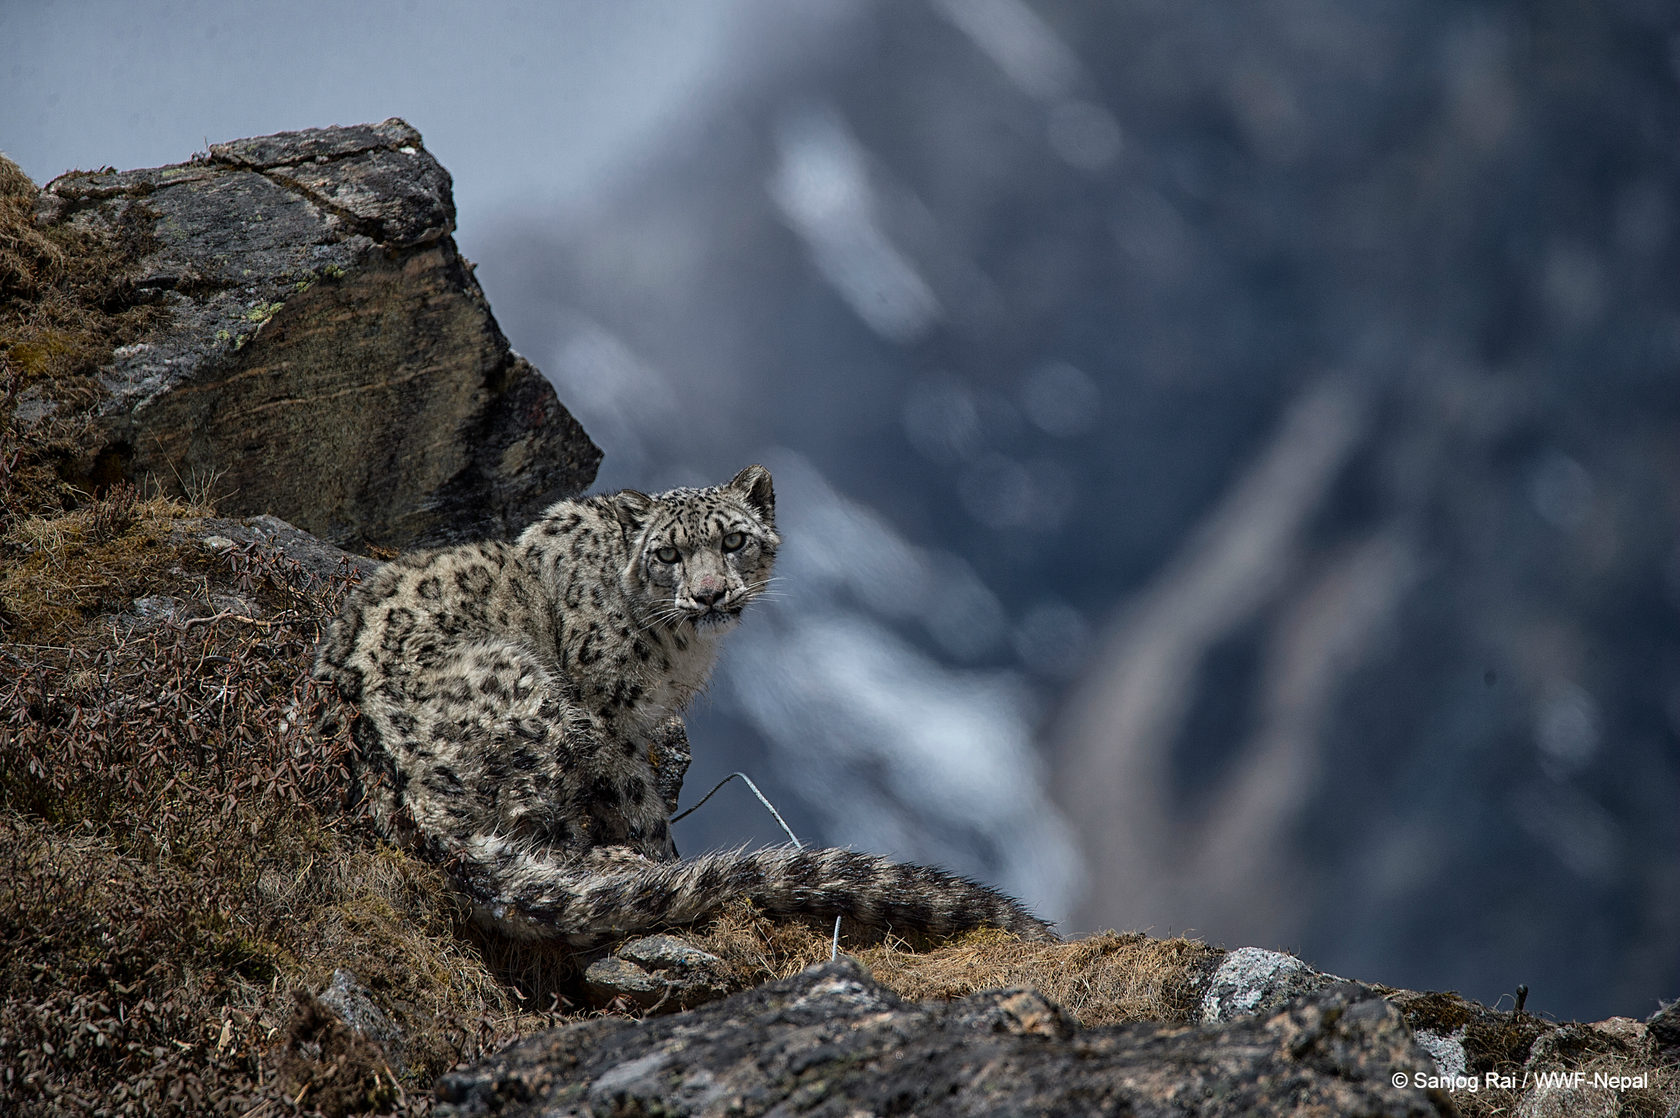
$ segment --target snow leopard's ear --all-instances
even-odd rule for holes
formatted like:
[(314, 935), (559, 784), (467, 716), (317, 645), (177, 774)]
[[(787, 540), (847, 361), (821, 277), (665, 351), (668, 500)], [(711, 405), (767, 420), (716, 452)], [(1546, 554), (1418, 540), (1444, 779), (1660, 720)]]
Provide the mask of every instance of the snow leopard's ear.
[(768, 526), (774, 527), (774, 508), (775, 500), (771, 476), (768, 470), (761, 465), (754, 464), (743, 468), (731, 481), (728, 487), (741, 495), (748, 505), (757, 511)]
[(653, 500), (648, 494), (634, 489), (625, 489), (612, 496), (612, 509), (627, 536), (636, 533), (642, 528)]

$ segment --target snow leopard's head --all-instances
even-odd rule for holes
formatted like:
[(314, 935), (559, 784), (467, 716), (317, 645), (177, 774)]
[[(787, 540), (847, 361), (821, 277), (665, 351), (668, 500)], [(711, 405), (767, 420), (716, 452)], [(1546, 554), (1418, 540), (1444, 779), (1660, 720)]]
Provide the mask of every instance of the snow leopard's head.
[(780, 538), (774, 528), (774, 495), (770, 473), (761, 465), (745, 467), (726, 485), (696, 489), (681, 488), (650, 496), (630, 489), (615, 495), (613, 504), (630, 544), (630, 558), (624, 573), (625, 586), (650, 621), (674, 628), (682, 625), (709, 636), (724, 632), (737, 621), (745, 607), (768, 587)]

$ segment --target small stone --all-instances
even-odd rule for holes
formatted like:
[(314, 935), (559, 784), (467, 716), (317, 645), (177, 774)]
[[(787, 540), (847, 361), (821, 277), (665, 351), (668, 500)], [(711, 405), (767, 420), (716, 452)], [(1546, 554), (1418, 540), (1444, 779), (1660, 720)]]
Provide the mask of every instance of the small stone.
[(1649, 1035), (1660, 1055), (1669, 1061), (1680, 1062), (1680, 1000), (1664, 1005), (1649, 1017), (1645, 1023)]
[(262, 515), (241, 520), (219, 518), (182, 521), (171, 531), (171, 539), (177, 542), (198, 541), (204, 546), (218, 552), (255, 545), (282, 554), (287, 562), (296, 562), (306, 575), (321, 579), (347, 574), (366, 579), (381, 565), (377, 560), (347, 552), (315, 537), (274, 516)]
[(1415, 1030), (1416, 1041), (1432, 1058), (1440, 1075), (1449, 1078), (1456, 1078), (1464, 1075), (1469, 1064), (1463, 1044), (1467, 1029), (1460, 1027), (1449, 1035), (1425, 1029)]
[(719, 957), (704, 951), (679, 938), (661, 933), (629, 940), (618, 949), (618, 955), (650, 969), (664, 971), (705, 971), (722, 975), (726, 966)]
[(624, 943), (615, 953), (591, 964), (585, 972), (585, 984), (598, 1005), (606, 1005), (623, 998), (646, 1010), (663, 1012), (689, 1008), (719, 998), (728, 992), (727, 966), (721, 959), (672, 935), (643, 936)]
[(585, 982), (593, 999), (599, 1004), (608, 1004), (620, 998), (625, 998), (646, 1009), (659, 1002), (666, 994), (666, 986), (637, 964), (616, 956), (608, 956), (589, 965), (585, 974)]
[(1244, 947), (1230, 952), (1209, 980), (1202, 1002), (1202, 1020), (1206, 1023), (1221, 1023), (1272, 1010), (1304, 994), (1327, 987), (1342, 980), (1313, 970), (1294, 956), (1255, 947)]
[(318, 1000), (329, 1008), (347, 1025), (379, 1046), (393, 1069), (400, 1074), (405, 1070), (406, 1035), (375, 1002), (370, 991), (358, 981), (352, 972), (339, 967), (334, 971), (331, 984), (318, 995)]
[(1600, 1032), (1631, 1044), (1639, 1044), (1644, 1038), (1648, 1029), (1644, 1023), (1632, 1018), (1623, 1016), (1614, 1016), (1603, 1020), (1591, 1023), (1590, 1027)]

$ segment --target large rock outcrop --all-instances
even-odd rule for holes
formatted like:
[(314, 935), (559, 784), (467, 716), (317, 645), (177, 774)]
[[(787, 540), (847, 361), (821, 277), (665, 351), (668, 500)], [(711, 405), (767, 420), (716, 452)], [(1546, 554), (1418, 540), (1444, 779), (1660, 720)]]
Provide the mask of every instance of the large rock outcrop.
[[(870, 951), (704, 1005), (703, 968), (683, 960), (679, 936), (632, 941), (590, 969), (590, 983), (620, 995), (619, 1007), (689, 1010), (658, 1021), (594, 1020), (540, 1034), (440, 1079), (435, 1092), (449, 1114), (1109, 1114), (1664, 1114), (1673, 1104), (1671, 1022), (1659, 1013), (1645, 1024), (1621, 1017), (1584, 1025), (1489, 1009), (1451, 993), (1398, 990), (1323, 974), (1290, 955), (1252, 947), (1189, 957), (1144, 940), (1119, 969), (1086, 953), (1077, 982), (1031, 963), (998, 981), (985, 947), (941, 948), (914, 964)], [(940, 990), (917, 984), (911, 974), (932, 968), (958, 984)], [(986, 989), (960, 994), (965, 953), (969, 979), (987, 972)], [(1146, 989), (1156, 1004), (1113, 1012)], [(656, 953), (667, 961), (657, 967), (625, 967)], [(1073, 958), (1089, 944), (1055, 948)]]
[[(82, 470), (96, 481), (149, 477), (168, 487), (211, 486), (219, 508), (231, 514), (275, 514), (334, 543), (397, 546), (497, 533), (519, 526), (545, 504), (579, 490), (592, 480), (600, 455), (541, 375), (509, 346), (451, 235), (455, 222), (450, 178), (407, 123), (393, 118), (377, 125), (315, 129), (218, 144), (189, 163), (119, 173), (71, 174), (51, 182), (40, 195), (38, 224), (72, 223), (116, 232), (142, 249), (129, 281), (171, 312), (144, 340), (121, 348), (101, 373), (96, 432)], [(51, 385), (38, 387), (19, 414), (40, 417), (59, 407)]]
[(1063, 1010), (1030, 989), (987, 991), (949, 1003), (908, 1004), (880, 986), (856, 963), (841, 959), (683, 1015), (635, 1024), (611, 1019), (587, 1022), (525, 1040), (473, 1069), (451, 1073), (439, 1082), (441, 1113), (453, 1115), (802, 1114), (1074, 1114), (1205, 1115), (1264, 1113), (1335, 1113), (1406, 1116), (1454, 1113), (1445, 1093), (1411, 1086), (1410, 1076), (1435, 1073), (1394, 1007), (1351, 986), (1310, 995), (1273, 1014), (1197, 1028), (1147, 1024), (1082, 1030)]

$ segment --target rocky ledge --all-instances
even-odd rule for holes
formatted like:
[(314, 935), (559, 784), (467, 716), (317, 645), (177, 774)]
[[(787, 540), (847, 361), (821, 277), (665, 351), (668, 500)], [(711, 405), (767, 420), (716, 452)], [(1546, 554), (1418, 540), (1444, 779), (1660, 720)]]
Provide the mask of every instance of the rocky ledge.
[[(1679, 1006), (1662, 1010), (1645, 1023), (1619, 1018), (1592, 1024), (1560, 1024), (1522, 1012), (1497, 1012), (1450, 994), (1397, 990), (1327, 975), (1286, 954), (1252, 947), (1169, 960), (1168, 944), (1133, 936), (1133, 967), (1194, 995), (1187, 1007), (1170, 1008), (1162, 997), (1150, 1019), (1089, 1027), (1030, 985), (1031, 966), (1005, 987), (917, 1003), (891, 990), (906, 974), (891, 963), (879, 974), (847, 957), (716, 1000), (721, 961), (674, 936), (659, 935), (630, 941), (588, 969), (592, 992), (617, 994), (617, 1004), (670, 1018), (589, 1020), (526, 1039), (475, 1065), (443, 1076), (435, 1091), (447, 1115), (1064, 1114), (1200, 1115), (1297, 1114), (1405, 1115), (1519, 1112), (1530, 1116), (1660, 1112), (1680, 1059)], [(1076, 985), (1099, 1019), (1116, 976), (1093, 966)], [(1049, 950), (1070, 955), (1113, 935)], [(969, 949), (979, 965), (988, 949)]]
[(877, 984), (863, 967), (843, 958), (685, 1014), (638, 1025), (620, 1020), (597, 1020), (517, 1043), (475, 1069), (447, 1074), (439, 1083), (440, 1113), (449, 1115), (816, 1114), (998, 1115), (1028, 1114), (1232, 1115), (1277, 1112), (1411, 1116), (1455, 1113), (1444, 1091), (1412, 1088), (1411, 1077), (1435, 1071), (1394, 1006), (1353, 986), (1333, 988), (1298, 1000), (1274, 1014), (1196, 1028), (1144, 1024), (1082, 1030), (1068, 1014), (1030, 989), (993, 990), (942, 1004), (908, 1004)]
[[(449, 173), (424, 149), (420, 133), (399, 119), (375, 125), (315, 129), (218, 144), (188, 163), (117, 173), (72, 173), (47, 184), (37, 206), (37, 226), (69, 224), (112, 233), (141, 248), (125, 282), (169, 312), (147, 336), (118, 350), (99, 376), (104, 395), (81, 471), (95, 483), (150, 478), (166, 486), (210, 489), (222, 511), (238, 515), (275, 514), (333, 543), (396, 547), (509, 532), (551, 501), (581, 490), (592, 480), (601, 455), (538, 372), (510, 348), (451, 235), (456, 222)], [(60, 408), (53, 384), (32, 388), (18, 407), (20, 420), (42, 419)]]

